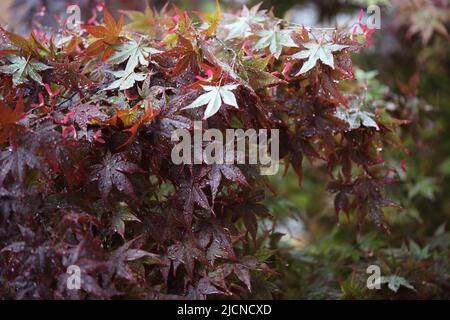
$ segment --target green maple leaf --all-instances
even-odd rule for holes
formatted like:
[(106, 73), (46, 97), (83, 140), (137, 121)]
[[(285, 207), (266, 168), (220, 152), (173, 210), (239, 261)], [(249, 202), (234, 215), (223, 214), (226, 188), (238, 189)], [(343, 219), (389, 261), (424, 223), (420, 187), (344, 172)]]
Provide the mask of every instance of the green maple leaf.
[(238, 17), (237, 20), (229, 25), (230, 32), (229, 33), (225, 40), (230, 40), (236, 38), (244, 38), (250, 35), (251, 35), (251, 28), (246, 18), (242, 17)]
[(27, 61), (25, 58), (16, 56), (8, 56), (8, 59), (12, 64), (0, 67), (0, 72), (13, 75), (13, 81), (14, 85), (23, 84), (27, 79), (27, 75), (35, 81), (42, 85), (42, 78), (38, 72), (53, 68), (42, 63), (36, 61), (32, 59)]
[(361, 108), (361, 106), (355, 106), (355, 102), (353, 100), (350, 104), (350, 108), (348, 109), (342, 107), (336, 108), (335, 116), (340, 119), (346, 122), (349, 126), (350, 130), (357, 129), (363, 125), (366, 127), (372, 127), (379, 131), (379, 127), (373, 118), (374, 114), (370, 112), (364, 111)]
[(242, 70), (240, 70), (239, 75), (246, 81), (247, 81), (254, 90), (257, 90), (283, 83), (285, 83), (285, 81), (277, 77), (271, 73), (266, 71), (267, 66), (271, 58), (270, 56), (263, 58), (255, 56), (253, 57), (247, 57), (239, 56), (242, 66)]
[(149, 34), (153, 32), (155, 28), (155, 12), (151, 9), (149, 5), (146, 5), (145, 12), (128, 10), (123, 13), (132, 21), (125, 27), (130, 30), (134, 30), (145, 34)]
[(107, 88), (103, 89), (104, 91), (109, 90), (119, 89), (120, 90), (125, 90), (130, 88), (134, 86), (135, 82), (139, 81), (143, 81), (148, 76), (144, 73), (136, 73), (132, 70), (120, 70), (122, 71), (113, 72), (113, 73), (118, 79), (111, 83)]
[(235, 96), (231, 91), (237, 88), (239, 85), (226, 85), (222, 86), (201, 86), (207, 92), (199, 97), (189, 105), (182, 109), (188, 109), (197, 108), (202, 106), (207, 105), (204, 115), (204, 120), (212, 116), (217, 113), (223, 103), (233, 106), (238, 108), (237, 102)]
[(380, 279), (380, 283), (383, 284), (388, 284), (388, 288), (394, 292), (397, 292), (401, 285), (402, 286), (403, 286), (410, 289), (415, 291), (415, 288), (404, 278), (400, 276), (396, 275), (392, 275), (388, 276), (382, 276)]
[(263, 23), (267, 19), (264, 15), (266, 11), (258, 11), (261, 3), (249, 9), (244, 4), (240, 17), (237, 17), (236, 21), (228, 25), (227, 27), (230, 31), (225, 39), (226, 40), (230, 40), (236, 38), (245, 38), (253, 33), (251, 31), (251, 26), (255, 24), (259, 24)]
[(294, 43), (288, 31), (283, 30), (281, 31), (276, 28), (273, 30), (263, 30), (256, 33), (261, 39), (256, 43), (255, 48), (259, 50), (265, 48), (269, 48), (270, 52), (278, 59), (282, 51), (283, 46), (290, 47), (298, 47), (298, 45)]
[(129, 71), (133, 71), (139, 64), (147, 67), (149, 63), (147, 59), (150, 54), (160, 53), (162, 51), (146, 46), (140, 42), (139, 43), (134, 40), (130, 40), (132, 41), (115, 46), (116, 52), (109, 58), (108, 62), (112, 64), (118, 64), (128, 60), (125, 70)]
[(298, 76), (301, 74), (305, 73), (314, 68), (318, 60), (334, 69), (334, 63), (333, 52), (341, 51), (349, 46), (329, 43), (309, 42), (302, 45), (307, 49), (299, 52), (291, 56), (292, 59), (308, 59), (303, 65), (300, 71), (295, 75)]

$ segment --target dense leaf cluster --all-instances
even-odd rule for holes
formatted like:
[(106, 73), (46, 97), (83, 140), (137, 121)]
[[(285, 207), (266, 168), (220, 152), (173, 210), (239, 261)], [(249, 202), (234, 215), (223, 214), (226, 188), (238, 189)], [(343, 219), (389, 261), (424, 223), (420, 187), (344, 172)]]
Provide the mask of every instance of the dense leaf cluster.
[[(210, 295), (237, 296), (252, 289), (252, 275), (271, 277), (270, 252), (264, 247), (269, 233), (261, 227), (273, 217), (264, 204), (265, 193), (270, 187), (255, 166), (210, 164), (176, 165), (171, 161), (173, 131), (180, 128), (193, 130), (193, 121), (203, 121), (203, 128), (279, 129), (281, 138), (280, 155), (286, 167), (293, 166), (301, 185), (303, 159), (324, 164), (329, 176), (328, 190), (335, 195), (335, 212), (354, 213), (360, 223), (368, 220), (387, 230), (381, 208), (395, 205), (383, 194), (383, 188), (394, 179), (383, 164), (382, 149), (390, 145), (400, 146), (394, 130), (401, 122), (392, 118), (383, 108), (368, 105), (361, 91), (345, 92), (339, 82), (354, 79), (350, 55), (364, 47), (364, 39), (344, 30), (318, 30), (290, 25), (257, 6), (234, 14), (222, 14), (218, 6), (215, 13), (198, 13), (201, 23), (175, 8), (160, 11), (128, 12), (116, 20), (105, 9), (103, 22), (83, 25), (75, 29), (63, 28), (52, 34), (37, 30), (26, 38), (2, 29), (0, 55), (0, 296), (15, 298), (184, 298), (203, 299)], [(69, 290), (66, 285), (69, 265), (78, 265), (82, 272), (82, 290)]]

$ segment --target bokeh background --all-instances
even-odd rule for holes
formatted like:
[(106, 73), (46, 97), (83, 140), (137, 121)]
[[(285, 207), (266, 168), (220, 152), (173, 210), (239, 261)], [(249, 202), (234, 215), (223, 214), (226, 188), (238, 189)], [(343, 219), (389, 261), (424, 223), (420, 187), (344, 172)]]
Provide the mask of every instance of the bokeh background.
[[(357, 226), (355, 217), (336, 216), (333, 207), (333, 196), (326, 191), (327, 179), (322, 163), (305, 163), (303, 186), (299, 187), (295, 176), (290, 170), (282, 180), (281, 174), (270, 179), (276, 193), (268, 193), (268, 204), (277, 219), (276, 223), (261, 221), (273, 233), (260, 254), (271, 258), (272, 266), (278, 272), (271, 276), (254, 274), (254, 289), (249, 298), (314, 299), (386, 298), (391, 299), (450, 299), (450, 131), (450, 81), (449, 40), (450, 8), (447, 0), (344, 0), (290, 1), (273, 0), (263, 2), (263, 9), (273, 9), (275, 15), (296, 23), (311, 26), (326, 26), (356, 22), (360, 10), (377, 3), (381, 9), (381, 28), (373, 37), (373, 45), (355, 57), (357, 81), (367, 86), (367, 94), (375, 103), (385, 105), (397, 118), (409, 120), (410, 124), (399, 129), (405, 147), (385, 151), (386, 166), (394, 169), (398, 182), (388, 189), (389, 196), (401, 205), (401, 209), (389, 209), (384, 212), (391, 227), (390, 233), (367, 226)], [(0, 4), (0, 23), (17, 32), (26, 33), (41, 24), (50, 25), (55, 22), (54, 16), (65, 13), (66, 0), (2, 0)], [(366, 270), (369, 265), (378, 265), (382, 271), (382, 289), (370, 291), (366, 285), (367, 275)], [(183, 10), (214, 11), (216, 1), (171, 1)], [(142, 10), (146, 1), (111, 1), (106, 1), (107, 8)], [(242, 0), (221, 0), (222, 10), (239, 10), (243, 5), (252, 6), (257, 2)], [(77, 2), (82, 8), (83, 19), (89, 19), (98, 1), (81, 0)], [(149, 5), (161, 8), (166, 1), (150, 0)]]

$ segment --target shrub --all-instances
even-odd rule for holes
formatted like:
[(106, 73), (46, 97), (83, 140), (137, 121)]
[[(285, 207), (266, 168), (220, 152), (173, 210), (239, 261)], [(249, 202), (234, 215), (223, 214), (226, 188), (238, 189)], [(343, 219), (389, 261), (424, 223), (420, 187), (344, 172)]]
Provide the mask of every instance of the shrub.
[[(383, 164), (382, 150), (391, 145), (400, 146), (395, 128), (404, 122), (392, 118), (384, 108), (371, 106), (360, 87), (345, 92), (338, 83), (355, 79), (350, 55), (365, 47), (364, 37), (344, 30), (322, 30), (290, 25), (257, 6), (234, 14), (221, 14), (218, 6), (213, 14), (198, 13), (202, 25), (178, 9), (124, 13), (130, 22), (124, 26), (122, 16), (115, 20), (105, 8), (103, 22), (72, 29), (64, 27), (50, 34), (43, 29), (24, 37), (2, 29), (0, 80), (0, 211), (0, 296), (8, 298), (184, 298), (203, 299), (210, 295), (239, 297), (252, 289), (252, 277), (274, 277), (267, 242), (272, 230), (263, 229), (263, 224), (274, 219), (262, 201), (270, 186), (254, 165), (209, 164), (175, 165), (171, 160), (173, 130), (182, 128), (193, 131), (193, 121), (203, 121), (203, 129), (278, 129), (280, 133), (280, 155), (286, 167), (293, 166), (301, 186), (303, 158), (326, 166), (329, 179), (328, 190), (334, 195), (335, 214), (354, 213), (361, 225), (368, 220), (388, 231), (381, 208), (396, 205), (382, 193), (385, 186), (394, 181), (391, 169)], [(81, 290), (67, 290), (67, 267), (78, 265), (82, 273)], [(225, 90), (227, 98), (219, 97), (219, 90)], [(217, 93), (207, 97), (205, 89)], [(209, 105), (206, 112), (199, 101)], [(198, 108), (184, 109), (193, 103)]]

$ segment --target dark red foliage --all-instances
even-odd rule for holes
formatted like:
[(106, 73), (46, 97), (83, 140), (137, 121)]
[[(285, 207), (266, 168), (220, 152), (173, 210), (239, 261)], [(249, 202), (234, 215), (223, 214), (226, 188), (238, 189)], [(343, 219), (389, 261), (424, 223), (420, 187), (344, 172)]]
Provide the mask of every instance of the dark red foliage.
[[(320, 60), (306, 73), (298, 73), (307, 59), (292, 60), (291, 56), (305, 49), (304, 45), (315, 41), (305, 29), (291, 28), (275, 19), (268, 12), (260, 11), (261, 21), (251, 25), (247, 36), (227, 38), (227, 21), (235, 19), (236, 15), (225, 15), (223, 25), (211, 18), (208, 33), (196, 27), (187, 15), (177, 11), (154, 13), (148, 25), (137, 24), (157, 38), (135, 31), (106, 14), (105, 25), (89, 25), (74, 31), (58, 30), (66, 39), (35, 34), (25, 38), (5, 31), (0, 46), (0, 280), (0, 297), (5, 298), (104, 298), (205, 298), (210, 295), (239, 296), (240, 290), (252, 290), (252, 273), (271, 274), (270, 263), (256, 253), (264, 247), (268, 236), (260, 222), (274, 219), (264, 204), (266, 183), (254, 166), (217, 164), (175, 165), (170, 158), (174, 144), (169, 137), (176, 128), (193, 129), (193, 121), (203, 119), (203, 113), (197, 109), (181, 110), (203, 93), (202, 86), (237, 85), (233, 92), (239, 108), (224, 104), (217, 113), (202, 121), (205, 128), (280, 129), (281, 157), (287, 166), (292, 165), (301, 182), (304, 159), (323, 163), (329, 174), (331, 192), (336, 193), (336, 214), (355, 212), (360, 222), (368, 219), (385, 228), (381, 207), (393, 205), (383, 194), (383, 187), (391, 181), (385, 177), (378, 149), (388, 144), (387, 134), (393, 134), (392, 118), (377, 111), (371, 123), (348, 123), (335, 113), (338, 108), (345, 110), (353, 99), (338, 86), (338, 81), (354, 78), (349, 54), (363, 48), (350, 34), (335, 31), (327, 41), (346, 47), (330, 53), (334, 60), (334, 68)], [(273, 51), (274, 46), (261, 44), (259, 32), (277, 29), (290, 32), (292, 44)], [(67, 267), (79, 265), (82, 275), (82, 290), (67, 289)], [(138, 46), (139, 56), (114, 57), (123, 49), (121, 45)], [(137, 78), (131, 83), (119, 74), (130, 64)], [(28, 74), (16, 74), (21, 62), (27, 64)], [(5, 55), (16, 57), (15, 67)]]

